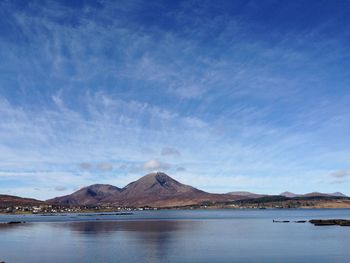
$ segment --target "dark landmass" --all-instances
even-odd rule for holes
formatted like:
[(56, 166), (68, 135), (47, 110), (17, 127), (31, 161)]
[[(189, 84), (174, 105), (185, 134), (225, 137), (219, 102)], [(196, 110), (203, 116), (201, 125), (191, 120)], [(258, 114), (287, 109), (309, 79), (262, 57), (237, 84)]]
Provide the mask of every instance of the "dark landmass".
[(333, 225), (346, 226), (350, 226), (350, 220), (342, 219), (328, 219), (324, 220), (319, 219), (315, 219), (308, 221), (316, 226), (326, 226)]

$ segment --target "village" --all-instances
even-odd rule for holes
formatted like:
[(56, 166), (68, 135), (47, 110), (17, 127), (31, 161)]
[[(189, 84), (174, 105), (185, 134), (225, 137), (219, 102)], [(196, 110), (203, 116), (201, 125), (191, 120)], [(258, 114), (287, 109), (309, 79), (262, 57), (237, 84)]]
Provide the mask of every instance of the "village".
[(44, 205), (28, 206), (11, 206), (4, 208), (0, 208), (0, 213), (15, 214), (41, 214), (48, 215), (62, 213), (84, 213), (105, 212), (134, 211), (153, 210), (157, 210), (157, 208), (145, 207), (121, 207), (99, 206), (70, 206), (52, 205), (48, 205)]

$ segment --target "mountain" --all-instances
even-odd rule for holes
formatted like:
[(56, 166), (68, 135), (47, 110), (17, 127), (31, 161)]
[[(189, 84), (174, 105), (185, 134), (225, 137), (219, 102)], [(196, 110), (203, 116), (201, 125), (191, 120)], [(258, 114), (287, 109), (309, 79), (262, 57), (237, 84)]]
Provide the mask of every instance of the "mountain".
[(5, 195), (0, 195), (0, 208), (5, 208), (13, 206), (33, 206), (37, 205), (46, 204), (42, 201), (40, 201), (35, 199), (18, 197), (19, 196)]
[(208, 193), (187, 185), (182, 184), (164, 173), (157, 172), (148, 174), (137, 180), (120, 189), (120, 188), (109, 185), (93, 185), (82, 189), (70, 195), (55, 198), (47, 201), (47, 202), (58, 204), (81, 205), (102, 205), (125, 206), (135, 206), (169, 207), (178, 206), (193, 205), (208, 202), (220, 202), (237, 200), (243, 197), (225, 194), (214, 194)]
[(123, 204), (137, 206), (143, 206), (147, 205), (160, 207), (163, 206), (180, 206), (203, 203), (207, 201), (212, 202), (228, 200), (228, 196), (224, 195), (208, 193), (187, 185), (185, 185), (175, 180), (166, 174), (157, 172), (159, 173), (152, 173), (145, 176), (136, 181), (131, 183), (122, 189), (122, 200), (117, 200)]
[(331, 196), (330, 194), (317, 192), (310, 192), (312, 193), (307, 193), (300, 196), (302, 197), (327, 197)]
[(268, 195), (261, 194), (257, 194), (245, 191), (236, 191), (232, 192), (226, 193), (232, 195), (245, 197), (248, 198), (258, 198), (263, 197)]
[(344, 194), (340, 192), (335, 192), (330, 194), (331, 196), (342, 197), (349, 197)]
[(121, 189), (117, 187), (111, 185), (105, 184), (96, 184), (83, 188), (77, 191), (72, 194), (60, 197), (58, 197), (48, 200), (48, 202), (53, 203), (57, 203), (65, 205), (94, 205), (102, 203), (106, 200), (116, 198), (120, 195)]
[[(342, 207), (339, 203), (339, 199), (344, 199), (347, 203), (350, 198), (340, 192), (330, 193), (324, 193), (314, 192), (306, 194), (297, 194), (289, 192), (284, 192), (277, 196), (259, 194), (243, 191), (232, 192), (225, 194), (214, 194), (203, 191), (188, 185), (182, 184), (164, 173), (158, 172), (146, 175), (122, 188), (106, 184), (96, 184), (85, 187), (69, 195), (53, 198), (45, 202), (39, 200), (8, 195), (0, 195), (0, 208), (6, 208), (12, 206), (32, 206), (49, 204), (98, 206), (117, 206), (140, 207), (144, 206), (157, 207), (170, 207), (196, 205), (211, 204), (215, 204), (219, 207), (231, 207), (233, 201), (246, 202), (254, 204), (280, 202), (284, 200), (301, 202), (299, 200), (304, 200), (318, 202), (317, 207)], [(337, 201), (329, 203), (332, 198)], [(293, 198), (298, 197), (298, 199)]]
[(284, 196), (289, 198), (300, 197), (348, 197), (342, 193), (338, 192), (333, 193), (329, 193), (313, 192), (305, 194), (296, 194), (289, 192), (284, 192), (279, 195)]
[(280, 195), (285, 197), (292, 198), (300, 196), (302, 196), (291, 192), (286, 191), (286, 192), (281, 193)]

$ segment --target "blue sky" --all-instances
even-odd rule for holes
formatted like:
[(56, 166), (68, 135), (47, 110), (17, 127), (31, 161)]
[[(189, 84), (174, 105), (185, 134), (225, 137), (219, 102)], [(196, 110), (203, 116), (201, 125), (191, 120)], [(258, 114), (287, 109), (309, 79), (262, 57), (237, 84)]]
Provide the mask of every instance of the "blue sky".
[(350, 1), (131, 1), (0, 1), (0, 193), (34, 197), (44, 199), (69, 193), (83, 186), (95, 183), (109, 183), (121, 187), (151, 171), (160, 170), (181, 181), (207, 191), (223, 193), (238, 190), (275, 194), (287, 190), (299, 193), (318, 191), (329, 192), (340, 191), (350, 194)]

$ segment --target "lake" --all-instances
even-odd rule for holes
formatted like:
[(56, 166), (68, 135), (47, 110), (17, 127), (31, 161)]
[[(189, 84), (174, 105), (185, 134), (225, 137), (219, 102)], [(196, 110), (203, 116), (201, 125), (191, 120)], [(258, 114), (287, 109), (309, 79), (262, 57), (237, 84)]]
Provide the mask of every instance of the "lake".
[(273, 223), (272, 220), (301, 220), (335, 218), (350, 219), (350, 209), (312, 209), (250, 210), (179, 210), (137, 211), (130, 215), (69, 214), (53, 216), (27, 215), (20, 216), (14, 215), (0, 215), (0, 222), (17, 221), (26, 221), (25, 224), (12, 225), (0, 224), (0, 260), (7, 263), (58, 262), (288, 262), (350, 262), (350, 227), (330, 226), (315, 226), (309, 223)]

